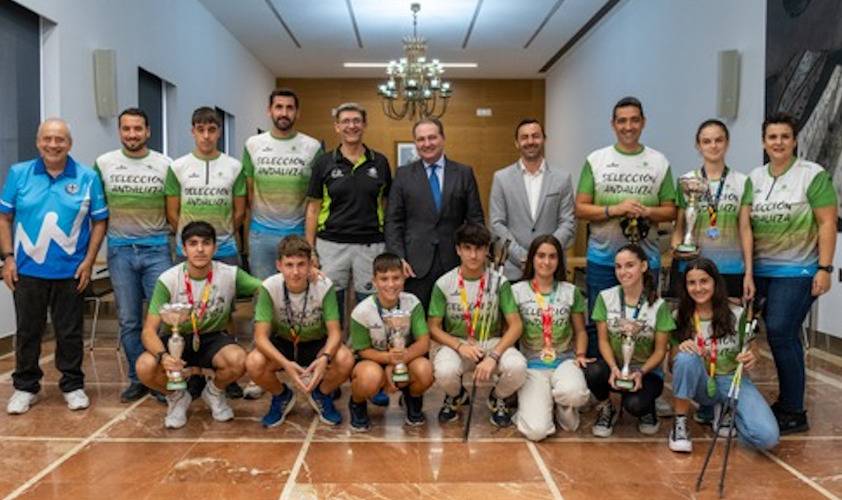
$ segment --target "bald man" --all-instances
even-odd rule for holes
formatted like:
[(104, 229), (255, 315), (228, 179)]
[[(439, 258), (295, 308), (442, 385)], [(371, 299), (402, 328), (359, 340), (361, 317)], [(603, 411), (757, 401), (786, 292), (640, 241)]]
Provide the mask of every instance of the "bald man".
[(40, 124), (35, 143), (41, 156), (11, 166), (0, 199), (0, 251), (3, 262), (2, 275), (6, 286), (13, 292), (17, 325), (15, 349), (16, 366), (12, 376), (15, 390), (7, 404), (8, 414), (24, 414), (37, 400), (43, 373), (39, 365), (42, 338), (49, 312), (56, 340), (55, 363), (62, 375), (58, 385), (70, 410), (80, 410), (89, 407), (89, 400), (84, 391), (84, 375), (81, 368), (83, 357), (83, 294), (90, 281), (92, 267), (105, 233), (108, 211), (100, 179), (93, 169), (77, 162), (68, 154), (73, 143), (69, 127), (62, 119), (52, 118)]

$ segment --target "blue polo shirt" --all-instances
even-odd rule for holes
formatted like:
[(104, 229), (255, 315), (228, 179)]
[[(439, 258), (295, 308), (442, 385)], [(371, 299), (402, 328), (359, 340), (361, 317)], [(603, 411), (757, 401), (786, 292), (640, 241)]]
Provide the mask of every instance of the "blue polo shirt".
[(14, 251), (19, 274), (44, 279), (71, 279), (86, 255), (90, 237), (91, 222), (107, 219), (108, 211), (100, 178), (93, 169), (78, 163), (69, 156), (64, 171), (55, 178), (48, 174), (41, 158), (11, 165), (0, 200), (0, 213), (13, 215)]

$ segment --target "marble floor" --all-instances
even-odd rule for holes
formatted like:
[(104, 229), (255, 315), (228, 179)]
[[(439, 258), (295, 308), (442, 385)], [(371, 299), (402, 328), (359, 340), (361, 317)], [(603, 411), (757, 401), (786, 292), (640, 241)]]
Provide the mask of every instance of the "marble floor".
[[(387, 410), (370, 407), (374, 428), (367, 434), (350, 433), (347, 423), (333, 429), (320, 423), (302, 397), (284, 425), (267, 430), (258, 423), (268, 404), (268, 396), (256, 401), (234, 400), (235, 420), (226, 424), (213, 421), (202, 400), (192, 403), (188, 425), (176, 431), (163, 429), (164, 406), (148, 397), (132, 404), (120, 404), (119, 393), (125, 383), (125, 367), (112, 339), (98, 339), (96, 348), (86, 352), (85, 369), (91, 408), (78, 412), (68, 412), (58, 389), (51, 344), (43, 346), (45, 381), (41, 401), (24, 416), (0, 415), (0, 497), (97, 499), (190, 498), (215, 499), (397, 498), (403, 500), (422, 498), (494, 499), (511, 498), (714, 498), (723, 454), (719, 446), (700, 494), (694, 491), (695, 480), (712, 437), (709, 429), (693, 424), (695, 451), (689, 455), (672, 454), (665, 445), (672, 419), (663, 419), (658, 436), (641, 436), (630, 417), (620, 421), (613, 437), (601, 440), (590, 435), (594, 412), (583, 414), (582, 427), (577, 433), (560, 433), (538, 444), (523, 440), (513, 428), (498, 430), (489, 423), (486, 405), (478, 403), (470, 442), (462, 442), (460, 424), (440, 426), (435, 417), (443, 394), (435, 387), (424, 401), (429, 424), (422, 428), (404, 429), (396, 396)], [(728, 469), (726, 498), (801, 499), (842, 497), (842, 365), (838, 359), (822, 354), (810, 354), (807, 390), (811, 431), (785, 438), (772, 452), (763, 454), (740, 447), (733, 449)], [(771, 398), (777, 390), (769, 354), (752, 374), (764, 394)], [(4, 406), (13, 390), (10, 379), (13, 358), (0, 357), (0, 403)], [(338, 406), (347, 420), (347, 385)], [(478, 401), (483, 402), (489, 388), (482, 387)]]

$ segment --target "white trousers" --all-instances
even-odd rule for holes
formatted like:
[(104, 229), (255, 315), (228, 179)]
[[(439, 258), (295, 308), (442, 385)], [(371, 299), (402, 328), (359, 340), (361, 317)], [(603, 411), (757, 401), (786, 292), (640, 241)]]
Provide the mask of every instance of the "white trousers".
[[(474, 369), (475, 363), (462, 357), (459, 353), (447, 346), (442, 346), (434, 356), (433, 365), (435, 379), (447, 395), (453, 397), (458, 395), (462, 386), (462, 375)], [(505, 398), (515, 393), (526, 380), (527, 365), (526, 360), (522, 354), (511, 346), (503, 352), (495, 371), (496, 384), (494, 389), (495, 395), (499, 398)], [(487, 353), (499, 343), (500, 338), (492, 338), (482, 344)]]
[(564, 361), (555, 370), (528, 369), (526, 381), (519, 390), (518, 395), (519, 406), (515, 421), (518, 429), (528, 440), (539, 441), (555, 433), (554, 409), (563, 430), (574, 431), (579, 427), (579, 408), (587, 403), (590, 395), (583, 371), (572, 358)]

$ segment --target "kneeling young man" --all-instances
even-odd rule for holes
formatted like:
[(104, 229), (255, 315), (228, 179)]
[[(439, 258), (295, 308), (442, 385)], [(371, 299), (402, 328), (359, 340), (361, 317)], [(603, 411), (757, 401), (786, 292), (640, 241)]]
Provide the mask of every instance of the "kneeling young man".
[[(433, 384), (432, 367), (427, 355), (430, 345), (428, 331), (421, 302), (415, 295), (403, 291), (405, 279), (401, 258), (394, 254), (384, 252), (373, 260), (373, 283), (377, 292), (358, 304), (351, 314), (350, 334), (352, 347), (359, 359), (354, 369), (352, 379), (352, 393), (349, 403), (352, 431), (367, 431), (371, 428), (367, 410), (367, 400), (384, 388), (389, 393), (401, 390), (402, 403), (406, 409), (405, 424), (411, 426), (422, 426), (426, 421), (423, 411), (423, 393)], [(384, 324), (408, 321), (408, 326), (402, 346), (396, 346)], [(410, 315), (402, 317), (392, 316), (398, 310)]]
[[(508, 427), (511, 421), (515, 393), (527, 378), (527, 360), (514, 346), (522, 333), (522, 323), (510, 284), (499, 272), (486, 266), (491, 237), (487, 227), (474, 223), (466, 223), (456, 231), (456, 249), (461, 261), (460, 266), (441, 276), (434, 285), (429, 310), (428, 321), (433, 340), (443, 345), (434, 357), (434, 375), (446, 394), (443, 405), (438, 416), (440, 423), (458, 420), (460, 407), (470, 401), (462, 382), (462, 374), (473, 369), (476, 382), (486, 382), (496, 375), (498, 379), (489, 396), (488, 404), (491, 411), (491, 423), (498, 427)], [(500, 315), (505, 318), (506, 328), (501, 333)]]
[(246, 363), (248, 373), (253, 381), (272, 394), (269, 410), (262, 420), (264, 427), (273, 427), (281, 424), (294, 405), (295, 396), (291, 388), (279, 380), (277, 372), (284, 371), (298, 389), (308, 395), (308, 401), (318, 413), (321, 421), (329, 425), (338, 425), (343, 419), (335, 408), (330, 394), (347, 380), (353, 366), (353, 356), (347, 348), (341, 345), (341, 331), (336, 293), (331, 279), (321, 276), (310, 281), (312, 248), (302, 236), (290, 235), (279, 242), (276, 266), (280, 272), (265, 280), (260, 290), (255, 311), (255, 349), (248, 356)]
[[(216, 233), (213, 226), (203, 221), (195, 221), (186, 225), (181, 234), (182, 244), (188, 261), (170, 268), (158, 278), (150, 301), (148, 313), (142, 333), (142, 340), (145, 350), (136, 363), (137, 374), (142, 384), (165, 393), (169, 372), (181, 372), (186, 380), (186, 368), (214, 370), (214, 377), (205, 387), (201, 396), (211, 410), (213, 418), (218, 421), (233, 420), (233, 411), (227, 403), (224, 390), (227, 385), (242, 376), (245, 371), (246, 353), (225, 330), (230, 319), (236, 297), (253, 295), (260, 285), (260, 281), (235, 266), (212, 260), (216, 247)], [(184, 337), (185, 344), (181, 360), (168, 354), (169, 325), (165, 325), (165, 336), (159, 337), (158, 332), (161, 322), (160, 309), (167, 303), (179, 303), (192, 305), (191, 317), (178, 326)], [(164, 423), (166, 428), (180, 428), (187, 423), (187, 410), (192, 400), (188, 390), (170, 390), (166, 396), (168, 407)]]

